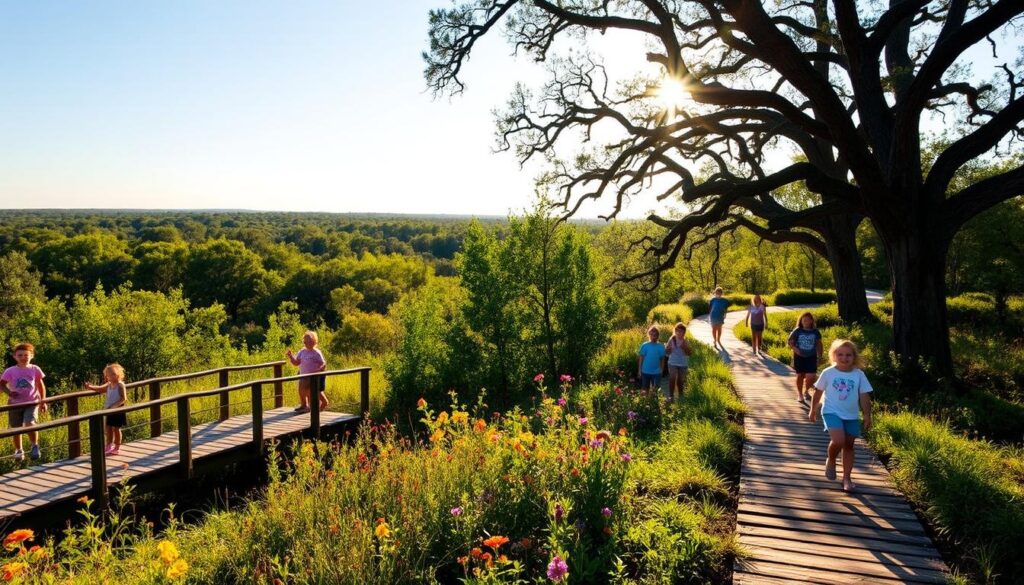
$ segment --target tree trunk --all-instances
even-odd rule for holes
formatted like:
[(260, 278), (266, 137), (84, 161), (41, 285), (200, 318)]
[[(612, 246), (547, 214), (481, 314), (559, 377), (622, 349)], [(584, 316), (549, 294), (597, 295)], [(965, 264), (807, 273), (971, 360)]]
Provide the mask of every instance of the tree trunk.
[(899, 357), (929, 364), (934, 376), (952, 378), (953, 370), (949, 340), (946, 303), (945, 266), (949, 243), (936, 236), (921, 234), (908, 225), (901, 228), (880, 231), (887, 255), (893, 294), (893, 330), (894, 348)]
[(826, 220), (821, 231), (828, 253), (828, 259), (834, 280), (840, 317), (847, 322), (857, 322), (871, 319), (872, 317), (865, 295), (865, 287), (859, 253), (856, 246), (856, 229), (863, 218), (859, 216), (836, 216)]

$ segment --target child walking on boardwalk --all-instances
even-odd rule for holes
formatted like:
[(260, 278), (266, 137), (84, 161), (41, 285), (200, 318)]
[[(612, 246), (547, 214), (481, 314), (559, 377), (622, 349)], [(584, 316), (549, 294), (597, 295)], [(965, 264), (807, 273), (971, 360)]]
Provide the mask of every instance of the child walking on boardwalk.
[[(290, 348), (286, 352), (286, 356), (294, 366), (298, 366), (300, 374), (308, 374), (322, 371), (326, 369), (326, 361), (321, 351), (318, 347), (318, 333), (308, 329), (303, 335), (303, 342), (304, 348), (295, 355)], [(298, 389), (300, 404), (295, 410), (296, 413), (308, 413), (311, 408), (311, 397), (313, 388), (317, 388), (320, 410), (321, 412), (325, 410), (329, 403), (325, 393), (319, 386), (319, 381), (311, 377), (299, 379)]]
[(652, 388), (656, 389), (660, 388), (663, 362), (666, 356), (665, 346), (659, 343), (660, 331), (656, 325), (652, 325), (648, 330), (649, 341), (643, 343), (638, 350), (638, 372), (641, 388), (646, 389)]
[(794, 329), (790, 334), (788, 340), (788, 345), (793, 351), (793, 367), (796, 372), (796, 384), (797, 400), (805, 404), (817, 376), (817, 366), (820, 361), (823, 350), (820, 333), (816, 326), (814, 316), (809, 312), (805, 312), (799, 318)]
[(711, 325), (713, 341), (713, 346), (724, 351), (724, 348), (721, 343), (721, 338), (726, 314), (729, 305), (729, 301), (723, 297), (724, 292), (722, 287), (716, 287), (713, 293), (713, 297), (709, 302), (709, 321)]
[(762, 346), (763, 333), (767, 325), (767, 307), (760, 294), (753, 295), (751, 303), (747, 310), (747, 314), (745, 318), (745, 324), (748, 324), (751, 330), (753, 351), (755, 356), (759, 355), (763, 355)]
[[(17, 364), (6, 369), (0, 377), (0, 390), (9, 396), (9, 405), (19, 407), (8, 411), (10, 428), (35, 426), (40, 412), (47, 412), (45, 384), (42, 379), (46, 376), (39, 367), (30, 363), (34, 356), (34, 346), (30, 343), (20, 343), (13, 348), (13, 356)], [(38, 443), (38, 432), (30, 431), (28, 433), (31, 444), (30, 457), (35, 460), (40, 458), (40, 449)], [(20, 434), (12, 436), (15, 450), (13, 456), (15, 461), (22, 461), (25, 455), (22, 446), (22, 438)]]
[(689, 342), (685, 339), (686, 329), (684, 324), (680, 322), (674, 326), (673, 334), (665, 346), (665, 352), (668, 357), (669, 382), (668, 395), (668, 400), (681, 399), (685, 388), (688, 372), (688, 357), (692, 352)]
[(814, 384), (815, 390), (812, 404), (808, 417), (812, 423), (816, 420), (818, 405), (823, 393), (825, 399), (821, 406), (821, 414), (824, 426), (830, 437), (825, 466), (825, 476), (831, 480), (836, 479), (836, 458), (841, 450), (843, 470), (842, 486), (844, 491), (851, 492), (856, 488), (851, 479), (851, 473), (854, 462), (854, 447), (856, 438), (860, 436), (862, 427), (859, 414), (863, 412), (863, 430), (869, 430), (872, 423), (870, 394), (873, 389), (861, 368), (863, 364), (856, 345), (851, 340), (837, 339), (831, 344), (829, 352), (831, 367), (825, 369)]
[[(105, 384), (97, 385), (86, 383), (84, 387), (95, 392), (106, 394), (103, 410), (123, 407), (126, 403), (126, 387), (124, 383), (125, 372), (123, 367), (117, 363), (111, 363), (104, 368), (103, 373)], [(127, 422), (125, 413), (107, 415), (104, 420), (106, 441), (105, 454), (112, 456), (118, 455), (122, 440), (122, 427), (126, 426)]]

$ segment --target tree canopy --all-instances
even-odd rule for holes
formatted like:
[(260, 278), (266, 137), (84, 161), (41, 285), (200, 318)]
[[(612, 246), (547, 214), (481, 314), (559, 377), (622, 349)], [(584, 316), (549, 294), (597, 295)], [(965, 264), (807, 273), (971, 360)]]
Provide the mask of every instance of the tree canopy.
[[(590, 200), (611, 199), (614, 217), (632, 195), (651, 188), (686, 205), (684, 217), (649, 216), (668, 231), (662, 239), (645, 241), (660, 271), (674, 265), (691, 230), (727, 222), (745, 222), (755, 229), (804, 234), (825, 222), (867, 216), (878, 232), (885, 252), (894, 296), (894, 343), (901, 356), (933, 360), (940, 374), (951, 372), (945, 305), (944, 265), (951, 241), (964, 223), (996, 204), (1024, 193), (1024, 167), (1013, 151), (1024, 134), (1024, 60), (993, 39), (1017, 33), (1024, 7), (1019, 0), (894, 0), (886, 4), (853, 0), (807, 0), (766, 3), (744, 0), (638, 0), (617, 2), (522, 0), (485, 0), (432, 11), (425, 77), (435, 93), (462, 92), (460, 74), (478, 41), (502, 28), (515, 49), (549, 64), (549, 79), (538, 88), (519, 86), (498, 116), (498, 140), (521, 159), (544, 158), (551, 166), (542, 182), (555, 189), (570, 214)], [(618, 31), (639, 38), (653, 71), (614, 75), (584, 48), (591, 35)], [(1008, 163), (1002, 172), (963, 186), (954, 180), (971, 162)], [(929, 166), (923, 158), (933, 117), (946, 117), (946, 136)], [(808, 206), (788, 207), (775, 194), (790, 185), (803, 185), (814, 197)], [(988, 71), (970, 71), (968, 49), (990, 43), (995, 65)]]

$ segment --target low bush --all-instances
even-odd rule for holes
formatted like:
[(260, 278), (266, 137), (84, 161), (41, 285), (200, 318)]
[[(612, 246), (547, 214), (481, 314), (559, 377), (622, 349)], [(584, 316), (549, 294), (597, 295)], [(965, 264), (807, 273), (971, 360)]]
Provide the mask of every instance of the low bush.
[(655, 306), (648, 314), (647, 319), (647, 323), (656, 323), (663, 326), (667, 325), (672, 328), (678, 321), (687, 324), (695, 316), (690, 306), (682, 303), (675, 303), (673, 304), (663, 304)]
[(835, 291), (829, 290), (822, 290), (812, 291), (808, 289), (786, 289), (777, 291), (765, 301), (769, 304), (775, 306), (797, 305), (808, 304), (823, 304), (836, 302), (836, 295)]

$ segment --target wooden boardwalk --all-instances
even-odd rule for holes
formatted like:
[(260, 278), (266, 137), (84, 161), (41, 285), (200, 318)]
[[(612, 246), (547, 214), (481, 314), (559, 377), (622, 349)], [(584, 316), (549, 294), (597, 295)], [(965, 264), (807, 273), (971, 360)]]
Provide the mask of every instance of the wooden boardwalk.
[[(732, 328), (744, 318), (745, 312), (728, 313), (723, 333), (721, 357), (730, 365), (738, 394), (748, 407), (744, 422), (745, 439), (742, 458), (737, 523), (739, 541), (746, 554), (735, 563), (733, 580), (734, 584), (819, 583), (944, 583), (949, 572), (911, 508), (891, 483), (887, 471), (861, 440), (857, 442), (853, 479), (858, 488), (855, 494), (844, 493), (839, 482), (825, 479), (823, 468), (828, 437), (820, 423), (806, 420), (808, 407), (796, 402), (792, 369), (770, 358), (754, 357), (750, 347), (732, 335)], [(711, 346), (711, 330), (706, 316), (691, 321), (690, 333), (698, 340)]]
[[(0, 476), (0, 522), (42, 508), (74, 500), (84, 495), (93, 496), (90, 457), (86, 456), (28, 467)], [(123, 444), (119, 455), (106, 458), (107, 482), (112, 485), (125, 480), (135, 481), (163, 474), (174, 476), (180, 467), (178, 433), (166, 433), (156, 437)], [(253, 449), (253, 415), (246, 414), (232, 417), (222, 421), (193, 426), (191, 434), (192, 460), (201, 463), (204, 458), (222, 455), (236, 450)], [(263, 415), (263, 440), (278, 439), (297, 436), (310, 428), (310, 415), (297, 415), (289, 406), (266, 411)], [(320, 414), (320, 425), (324, 427), (360, 420), (358, 415), (327, 411)]]

